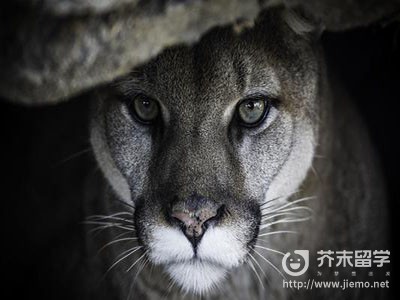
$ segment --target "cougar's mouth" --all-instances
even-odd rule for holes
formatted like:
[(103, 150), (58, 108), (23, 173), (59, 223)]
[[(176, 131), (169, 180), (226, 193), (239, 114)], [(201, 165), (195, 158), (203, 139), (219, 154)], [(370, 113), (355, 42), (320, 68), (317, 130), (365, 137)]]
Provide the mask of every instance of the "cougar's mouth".
[(184, 290), (198, 293), (202, 293), (208, 291), (221, 282), (230, 270), (242, 264), (246, 257), (246, 244), (237, 239), (232, 229), (227, 226), (211, 227), (206, 230), (195, 251), (193, 244), (187, 238), (181, 230), (177, 228), (156, 226), (152, 231), (152, 238), (149, 244), (149, 258), (155, 264), (164, 266), (165, 270), (174, 281)]

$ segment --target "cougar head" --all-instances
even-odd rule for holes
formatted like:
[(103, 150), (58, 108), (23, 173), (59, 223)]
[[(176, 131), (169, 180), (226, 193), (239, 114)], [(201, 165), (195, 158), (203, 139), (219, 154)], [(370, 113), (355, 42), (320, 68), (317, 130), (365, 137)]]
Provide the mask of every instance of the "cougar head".
[(294, 30), (283, 16), (281, 10), (276, 9), (265, 13), (252, 28), (236, 31), (230, 27), (218, 28), (208, 33), (195, 46), (180, 46), (166, 50), (153, 60), (135, 69), (98, 97), (92, 116), (91, 141), (99, 165), (118, 197), (135, 207), (133, 219), (138, 237), (152, 263), (163, 266), (172, 279), (186, 291), (203, 293), (213, 288), (234, 268), (243, 264), (257, 239), (262, 218), (262, 206), (266, 201), (294, 192), (305, 178), (313, 157), (317, 128), (316, 116), (318, 109), (317, 97), (318, 59), (314, 45), (303, 35)]

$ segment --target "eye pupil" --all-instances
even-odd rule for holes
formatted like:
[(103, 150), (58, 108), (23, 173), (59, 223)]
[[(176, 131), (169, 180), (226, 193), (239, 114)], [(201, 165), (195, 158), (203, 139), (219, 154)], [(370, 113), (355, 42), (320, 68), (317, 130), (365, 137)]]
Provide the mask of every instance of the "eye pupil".
[(253, 110), (255, 106), (255, 105), (253, 101), (250, 101), (246, 103), (246, 107), (250, 110)]

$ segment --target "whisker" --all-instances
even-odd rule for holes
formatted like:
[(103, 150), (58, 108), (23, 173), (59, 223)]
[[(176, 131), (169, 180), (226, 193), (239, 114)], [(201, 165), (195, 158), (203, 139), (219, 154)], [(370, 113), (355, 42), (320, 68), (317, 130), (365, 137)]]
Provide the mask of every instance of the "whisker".
[[(286, 212), (288, 213), (282, 213), (276, 214), (271, 216), (268, 216), (269, 214), (266, 214), (262, 216), (261, 221), (263, 222), (268, 220), (273, 219), (277, 217), (284, 216), (299, 216), (298, 214), (294, 213)], [(267, 216), (269, 217), (263, 217), (266, 216)]]
[[(141, 265), (138, 269), (138, 271), (137, 271), (134, 279), (134, 283), (136, 281), (139, 275), (148, 264), (149, 264), (150, 260), (147, 255), (145, 258), (145, 259)], [(148, 255), (148, 250), (146, 250), (144, 254)]]
[(131, 299), (131, 294), (134, 286), (134, 282), (132, 281), (130, 284), (129, 291), (128, 295), (126, 299), (129, 300)]
[(91, 221), (102, 221), (107, 222), (105, 221), (110, 220), (121, 221), (130, 224), (134, 224), (133, 220), (125, 218), (117, 217), (105, 216), (101, 218), (96, 218), (86, 219), (90, 222)]
[(248, 253), (249, 255), (254, 261), (259, 268), (265, 278), (267, 277), (266, 273), (265, 272), (260, 264), (254, 256), (249, 252)]
[(104, 230), (105, 229), (112, 228), (116, 228), (124, 230), (131, 232), (135, 232), (135, 229), (133, 228), (128, 228), (124, 226), (120, 226), (115, 224), (108, 224), (110, 225), (105, 225), (99, 226), (89, 231), (89, 233), (93, 233), (99, 230), (100, 231)]
[(123, 236), (128, 234), (132, 234), (134, 232), (130, 231), (125, 231), (127, 232), (124, 232), (120, 234), (119, 234), (116, 236), (114, 237), (117, 239)]
[(104, 276), (106, 276), (109, 272), (111, 270), (119, 263), (128, 257), (136, 252), (142, 248), (142, 246), (138, 246), (131, 249), (129, 250), (133, 250), (127, 254), (113, 263), (111, 267), (107, 270)]
[(284, 233), (298, 234), (298, 232), (296, 231), (272, 231), (274, 232), (269, 232), (257, 235), (260, 237), (272, 235)]
[[(247, 261), (247, 262), (255, 274), (259, 281), (263, 289), (264, 289), (264, 286), (262, 280), (260, 276), (256, 270), (256, 269), (252, 261)], [(248, 256), (252, 259), (255, 260), (252, 256)], [(251, 255), (250, 253), (247, 254)]]
[(98, 231), (97, 234), (106, 229), (109, 228), (116, 227), (113, 225), (101, 225), (103, 226), (99, 226), (94, 228), (89, 231), (89, 234), (93, 234), (97, 231)]
[(123, 238), (115, 240), (112, 241), (106, 244), (99, 249), (98, 253), (99, 253), (106, 248), (111, 245), (119, 242), (126, 241), (135, 241), (138, 239), (135, 237), (131, 238)]
[(258, 237), (257, 242), (261, 242), (259, 243), (263, 242), (269, 244), (272, 242), (270, 241), (265, 239), (259, 238)]
[(292, 201), (283, 205), (279, 207), (269, 211), (269, 213), (276, 212), (280, 210), (293, 205), (302, 202), (312, 200), (316, 198), (316, 196), (309, 196), (311, 197), (306, 197)]
[[(127, 299), (129, 300), (131, 297), (132, 291), (135, 283), (140, 273), (146, 266), (149, 262), (150, 261), (147, 256), (146, 257), (143, 264), (142, 265), (138, 270), (136, 273), (135, 277), (132, 281), (131, 285), (130, 286), (129, 293)], [(146, 255), (148, 251), (146, 249), (145, 253)]]
[(146, 254), (146, 252), (144, 253), (126, 270), (126, 273), (130, 271)]
[(127, 230), (131, 230), (132, 231), (136, 229), (133, 226), (127, 225), (120, 223), (110, 222), (92, 221), (85, 221), (84, 224), (91, 225), (101, 225), (114, 227)]
[(124, 201), (117, 198), (114, 198), (114, 201), (120, 202), (122, 204), (127, 206), (131, 209), (134, 210), (135, 208), (135, 206)]
[(102, 215), (96, 214), (98, 215), (92, 215), (87, 217), (88, 220), (93, 219), (101, 219), (106, 218), (117, 217), (125, 215), (133, 216), (133, 213), (125, 211), (123, 211), (121, 212), (116, 213), (109, 215)]
[(68, 156), (58, 162), (54, 164), (53, 164), (52, 168), (55, 168), (65, 163), (78, 157), (91, 151), (91, 146), (88, 147), (82, 150)]
[(284, 209), (279, 211), (280, 212), (286, 212), (298, 210), (306, 210), (310, 212), (312, 214), (314, 213), (313, 209), (310, 208), (306, 206), (296, 206), (296, 207)]
[(319, 181), (321, 181), (321, 177), (319, 175), (317, 171), (314, 167), (315, 166), (311, 165), (311, 169), (314, 175), (318, 180)]
[(132, 212), (124, 211), (119, 211), (121, 212), (117, 212), (109, 215), (105, 215), (97, 214), (89, 216), (90, 217), (94, 217), (101, 216), (99, 217), (108, 216), (113, 216), (128, 215), (132, 215)]
[[(93, 225), (124, 225), (126, 224), (120, 223), (122, 222), (106, 221), (98, 221), (88, 220), (83, 222), (84, 224)], [(126, 225), (127, 226), (132, 226), (130, 225)]]
[(271, 215), (273, 213), (280, 213), (293, 212), (293, 211), (297, 214), (302, 211), (308, 211), (310, 214), (311, 216), (314, 212), (313, 209), (310, 208), (306, 206), (297, 206), (289, 208), (281, 209), (275, 212), (264, 212), (262, 215), (262, 217)]
[(117, 255), (116, 259), (119, 259), (120, 258), (127, 253), (132, 250), (140, 246), (136, 246), (131, 248), (130, 248), (124, 251)]
[(276, 197), (271, 199), (266, 200), (266, 201), (261, 203), (260, 206), (261, 207), (262, 207), (267, 204), (278, 200), (284, 197), (285, 196), (278, 196), (280, 197)]
[(263, 224), (260, 226), (260, 230), (264, 229), (276, 224), (287, 223), (293, 223), (307, 221), (311, 219), (311, 217), (305, 217), (307, 218), (291, 219), (286, 219), (280, 220), (273, 222), (265, 224)]
[(270, 199), (266, 200), (266, 201), (261, 203), (260, 206), (261, 207), (271, 202), (276, 201), (282, 198), (291, 196), (292, 195), (300, 191), (298, 190), (294, 190), (296, 191), (293, 191), (283, 195)]
[(287, 279), (284, 275), (272, 262), (267, 259), (261, 254), (257, 251), (258, 250), (253, 249), (256, 254), (258, 255), (265, 261), (275, 269), (286, 281)]
[(165, 293), (164, 292), (163, 300), (166, 300), (171, 292), (173, 287), (174, 287), (175, 283), (175, 282), (171, 277), (169, 280), (170, 282)]
[(283, 256), (286, 254), (282, 252), (274, 249), (261, 246), (257, 245), (254, 245), (254, 247), (260, 248), (265, 250), (279, 254)]
[[(304, 217), (312, 217), (314, 212), (313, 210), (308, 207), (304, 206), (298, 206), (296, 207), (284, 209), (278, 211), (274, 214), (270, 213), (266, 213), (262, 215), (261, 222), (264, 223), (268, 220), (273, 219), (279, 217), (285, 216)], [(304, 213), (303, 212), (308, 212), (308, 214)]]

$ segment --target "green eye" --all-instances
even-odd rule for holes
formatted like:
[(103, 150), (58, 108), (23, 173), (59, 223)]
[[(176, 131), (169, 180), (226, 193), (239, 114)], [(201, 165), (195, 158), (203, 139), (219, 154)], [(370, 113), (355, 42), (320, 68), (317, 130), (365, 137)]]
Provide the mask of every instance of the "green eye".
[(133, 101), (133, 111), (135, 116), (138, 120), (139, 121), (145, 124), (149, 124), (156, 120), (159, 114), (159, 107), (158, 103), (154, 100), (150, 98), (143, 95), (138, 95)]
[(240, 123), (245, 126), (249, 127), (253, 127), (258, 125), (264, 120), (268, 113), (270, 107), (270, 103), (267, 97), (260, 98), (250, 98), (242, 100), (239, 104), (237, 110), (238, 115)]

